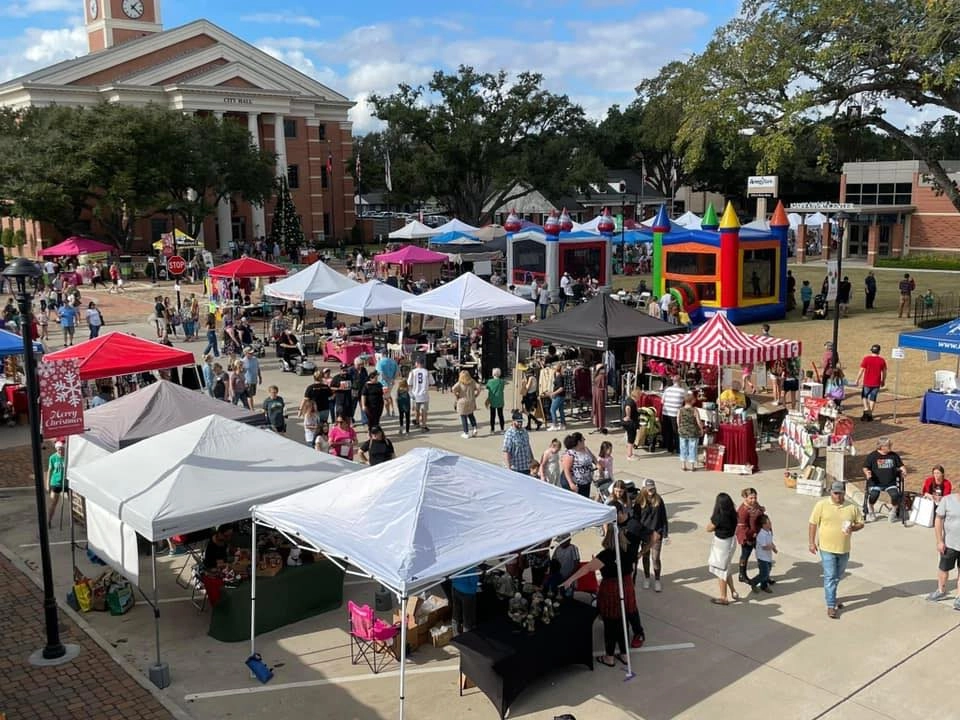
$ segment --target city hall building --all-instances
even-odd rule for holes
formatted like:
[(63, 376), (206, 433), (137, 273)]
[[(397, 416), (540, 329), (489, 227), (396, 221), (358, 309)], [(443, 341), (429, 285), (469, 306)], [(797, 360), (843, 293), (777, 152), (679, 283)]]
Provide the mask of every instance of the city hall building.
[[(143, 106), (151, 103), (186, 113), (196, 113), (246, 125), (254, 143), (277, 155), (277, 175), (286, 174), (306, 239), (341, 238), (354, 227), (353, 180), (345, 171), (352, 152), (351, 125), (347, 114), (353, 103), (346, 97), (308, 77), (204, 19), (165, 31), (161, 26), (160, 0), (77, 0), (83, 1), (90, 53), (0, 84), (0, 106), (19, 108), (30, 106), (91, 106), (103, 101)], [(203, 235), (208, 248), (226, 252), (230, 241), (269, 235), (274, 201), (263, 207), (237, 201), (222, 200), (214, 217), (206, 218)], [(144, 250), (170, 228), (168, 215), (159, 215), (137, 223), (133, 250)], [(17, 218), (4, 222), (25, 230), (30, 248), (40, 249), (40, 240), (57, 240), (50, 228)], [(89, 230), (97, 234), (95, 222)]]

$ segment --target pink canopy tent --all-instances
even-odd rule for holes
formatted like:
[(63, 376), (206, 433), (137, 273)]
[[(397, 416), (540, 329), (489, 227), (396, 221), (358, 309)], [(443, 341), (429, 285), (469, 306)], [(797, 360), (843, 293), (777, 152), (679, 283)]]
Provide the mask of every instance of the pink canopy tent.
[(378, 263), (403, 265), (405, 266), (423, 264), (429, 264), (446, 262), (448, 258), (446, 254), (433, 251), (412, 245), (407, 245), (400, 249), (392, 252), (379, 254), (374, 257), (374, 261)]
[(209, 276), (219, 278), (246, 278), (269, 277), (282, 277), (288, 273), (284, 267), (265, 262), (254, 258), (243, 257), (209, 269)]
[(117, 247), (90, 238), (78, 236), (72, 236), (50, 248), (42, 249), (38, 255), (55, 257), (62, 256), (74, 256), (82, 254), (99, 253), (112, 253), (117, 252)]
[(659, 357), (678, 362), (696, 363), (721, 367), (735, 365), (752, 364), (797, 357), (802, 353), (800, 341), (754, 335), (742, 332), (723, 315), (717, 313), (706, 323), (690, 334), (665, 336), (642, 336), (638, 338), (637, 354)]

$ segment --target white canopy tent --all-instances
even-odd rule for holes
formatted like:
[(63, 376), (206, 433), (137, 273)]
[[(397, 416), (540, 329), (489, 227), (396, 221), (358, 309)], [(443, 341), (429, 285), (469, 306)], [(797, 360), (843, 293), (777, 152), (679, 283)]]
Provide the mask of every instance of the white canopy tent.
[(787, 215), (790, 229), (795, 231), (803, 222), (803, 216), (798, 213), (790, 213)]
[(475, 234), (481, 229), (463, 222), (455, 218), (434, 229), (436, 234), (441, 234), (449, 232), (461, 232), (471, 234)]
[[(243, 519), (254, 504), (268, 502), (349, 473), (358, 466), (350, 461), (316, 451), (278, 434), (220, 416), (212, 415), (138, 442), (107, 457), (67, 469), (70, 488), (86, 499), (89, 546), (107, 562), (139, 585), (139, 562), (136, 537), (137, 533), (152, 543), (179, 534), (184, 534)], [(156, 620), (157, 667), (161, 665), (160, 654), (156, 551), (152, 551), (153, 598)]]
[[(273, 527), (304, 549), (322, 553), (335, 562), (352, 565), (360, 575), (374, 579), (395, 593), (405, 618), (407, 598), (490, 559), (515, 556), (518, 548), (530, 549), (543, 541), (616, 520), (613, 508), (503, 468), (439, 449), (417, 448), (388, 463), (350, 473), (325, 484), (252, 509), (255, 548), (256, 523)], [(400, 718), (403, 719), (406, 649), (406, 623), (401, 624), (400, 691)], [(251, 653), (255, 652), (255, 577), (251, 580)], [(626, 615), (621, 607), (626, 638)], [(622, 572), (620, 598), (623, 603)], [(628, 675), (633, 670), (628, 660)]]
[(416, 296), (373, 278), (367, 282), (344, 291), (313, 301), (314, 308), (363, 317), (371, 317), (377, 315), (392, 314), (401, 312), (403, 302)]
[(466, 272), (455, 279), (428, 292), (404, 301), (402, 305), (402, 312), (411, 312), (447, 318), (459, 321), (487, 317), (497, 317), (521, 314), (532, 314), (535, 310), (534, 303), (494, 286), (470, 272)]
[(819, 227), (828, 222), (827, 216), (820, 212), (816, 212), (805, 216), (803, 224), (807, 225), (805, 226)]
[(278, 299), (308, 303), (316, 299), (359, 285), (319, 260), (291, 276), (265, 286), (264, 294)]
[(691, 211), (687, 211), (682, 215), (675, 219), (676, 224), (688, 229), (692, 229), (697, 230), (701, 229), (702, 217)]
[(429, 238), (440, 233), (439, 231), (424, 224), (417, 220), (413, 220), (400, 229), (389, 233), (388, 238), (392, 240), (412, 240)]
[(573, 223), (573, 231), (582, 231), (595, 233), (599, 235), (598, 225), (601, 220), (601, 216), (599, 215), (584, 223)]

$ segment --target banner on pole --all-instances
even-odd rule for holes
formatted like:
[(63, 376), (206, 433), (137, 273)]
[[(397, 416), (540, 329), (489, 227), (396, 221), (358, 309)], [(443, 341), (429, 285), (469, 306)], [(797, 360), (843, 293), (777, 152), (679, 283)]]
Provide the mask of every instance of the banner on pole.
[(84, 431), (83, 402), (78, 358), (61, 360), (39, 362), (38, 368), (41, 420), (41, 432), (44, 437), (51, 438), (79, 434)]
[(829, 302), (835, 302), (837, 297), (838, 285), (839, 281), (838, 274), (838, 264), (836, 260), (827, 260), (827, 277), (828, 281), (827, 296), (826, 300)]

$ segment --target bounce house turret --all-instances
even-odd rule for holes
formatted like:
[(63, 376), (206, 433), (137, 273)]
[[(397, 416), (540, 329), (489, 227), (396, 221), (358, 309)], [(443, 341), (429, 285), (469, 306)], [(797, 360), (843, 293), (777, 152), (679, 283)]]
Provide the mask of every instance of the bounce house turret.
[(719, 223), (716, 212), (711, 201), (711, 203), (709, 203), (701, 221), (701, 228), (704, 230), (717, 230)]
[(738, 284), (735, 280), (740, 277), (740, 222), (732, 203), (728, 202), (719, 223), (720, 245), (720, 269), (723, 277), (734, 279), (734, 282), (721, 282), (720, 295), (720, 307), (729, 308), (737, 307), (739, 302), (738, 293)]
[(781, 279), (777, 295), (779, 301), (785, 309), (787, 305), (787, 265), (789, 220), (782, 201), (779, 201), (769, 223), (771, 235), (778, 240), (780, 247), (778, 272)]
[(664, 255), (663, 250), (663, 234), (670, 231), (670, 221), (664, 205), (662, 203), (653, 221), (652, 230), (653, 234), (652, 251), (652, 285), (659, 298), (665, 292), (662, 263)]

